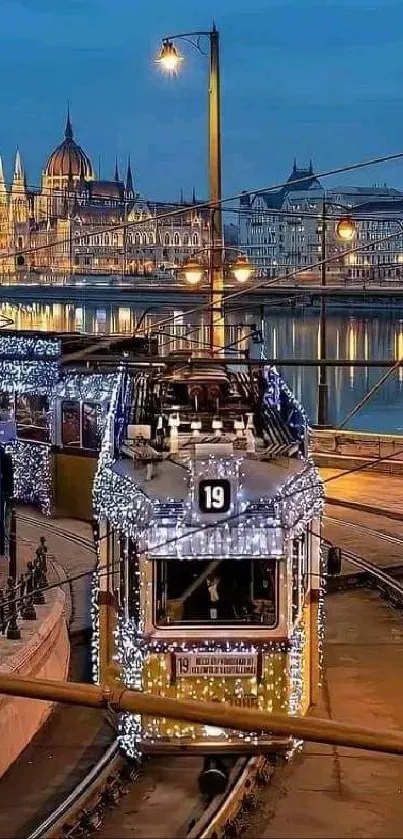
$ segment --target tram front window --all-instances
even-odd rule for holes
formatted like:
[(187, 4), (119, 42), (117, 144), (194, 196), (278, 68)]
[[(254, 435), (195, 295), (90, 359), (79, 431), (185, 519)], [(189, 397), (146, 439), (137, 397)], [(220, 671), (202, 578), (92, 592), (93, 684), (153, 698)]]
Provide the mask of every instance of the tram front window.
[(277, 621), (277, 565), (275, 560), (259, 558), (247, 558), (240, 560), (181, 560), (173, 558), (155, 561), (156, 603), (156, 623), (160, 626), (191, 624), (217, 624), (221, 625), (238, 624), (264, 625), (268, 628), (275, 626)]

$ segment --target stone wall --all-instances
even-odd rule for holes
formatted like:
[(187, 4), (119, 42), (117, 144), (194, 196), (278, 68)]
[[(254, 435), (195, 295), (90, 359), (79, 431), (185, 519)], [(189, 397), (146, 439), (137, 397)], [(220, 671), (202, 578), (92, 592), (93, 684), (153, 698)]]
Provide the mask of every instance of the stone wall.
[[(55, 589), (45, 606), (37, 606), (37, 621), (20, 621), (22, 641), (8, 641), (2, 638), (0, 644), (0, 671), (9, 675), (33, 677), (55, 680), (67, 680), (69, 664), (70, 649), (65, 612), (65, 596), (61, 589)], [(4, 774), (31, 740), (48, 716), (52, 707), (52, 703), (16, 697), (0, 696), (0, 777)]]
[(360, 432), (345, 431), (334, 429), (313, 429), (310, 433), (310, 450), (316, 464), (321, 467), (338, 468), (350, 468), (366, 463), (374, 465), (368, 466), (371, 470), (392, 474), (403, 474), (403, 436), (393, 435), (383, 435)]

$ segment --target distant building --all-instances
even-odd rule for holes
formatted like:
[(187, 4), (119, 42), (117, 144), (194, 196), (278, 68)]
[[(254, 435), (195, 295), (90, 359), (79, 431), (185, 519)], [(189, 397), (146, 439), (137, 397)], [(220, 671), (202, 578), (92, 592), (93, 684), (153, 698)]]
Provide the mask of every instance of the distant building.
[[(400, 233), (400, 219), (403, 223), (403, 192), (387, 187), (331, 187), (325, 191), (323, 185), (314, 173), (312, 161), (307, 169), (300, 169), (294, 159), (293, 168), (285, 186), (276, 190), (241, 197), (239, 209), (239, 247), (256, 266), (257, 274), (271, 278), (296, 271), (300, 278), (309, 278), (309, 267), (320, 259), (321, 237), (321, 218), (324, 198), (327, 206), (327, 215), (333, 219), (327, 223), (326, 240), (328, 257), (338, 255), (338, 259), (328, 265), (328, 277), (351, 279), (394, 279), (403, 276), (403, 237)], [(352, 245), (342, 243), (337, 239), (335, 221), (348, 214), (357, 221), (357, 233)], [(399, 231), (399, 236), (360, 253), (343, 256), (344, 251), (359, 245), (370, 245), (373, 240)]]
[[(42, 177), (41, 190), (35, 191), (27, 186), (20, 151), (16, 156), (14, 173), (11, 189), (7, 189), (0, 159), (0, 252), (17, 252), (15, 257), (0, 260), (0, 272), (51, 271), (66, 273), (146, 273), (180, 266), (190, 255), (207, 247), (209, 243), (209, 212), (197, 209), (195, 194), (191, 201), (173, 205), (154, 204), (142, 199), (135, 188), (129, 159), (125, 178), (121, 179), (116, 162), (113, 180), (97, 180), (91, 160), (74, 138), (70, 117), (68, 112), (64, 139), (49, 156)], [(173, 216), (172, 210), (182, 210)]]

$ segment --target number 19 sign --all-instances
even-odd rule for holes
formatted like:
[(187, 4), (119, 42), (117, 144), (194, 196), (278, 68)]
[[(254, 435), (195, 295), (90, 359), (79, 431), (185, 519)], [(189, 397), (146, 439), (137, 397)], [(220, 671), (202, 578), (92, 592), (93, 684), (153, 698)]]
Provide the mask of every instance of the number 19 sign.
[(231, 504), (231, 484), (229, 480), (225, 479), (204, 479), (199, 481), (198, 490), (198, 503), (200, 512), (204, 514), (225, 514), (229, 512)]

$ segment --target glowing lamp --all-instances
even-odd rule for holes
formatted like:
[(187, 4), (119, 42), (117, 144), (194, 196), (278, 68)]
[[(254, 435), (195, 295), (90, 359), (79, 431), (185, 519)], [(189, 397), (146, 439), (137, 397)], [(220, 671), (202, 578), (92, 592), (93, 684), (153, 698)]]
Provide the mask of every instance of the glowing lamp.
[(203, 267), (200, 264), (196, 258), (190, 258), (183, 266), (183, 271), (187, 282), (192, 285), (195, 285), (199, 283), (203, 277), (204, 271)]
[(340, 219), (336, 224), (336, 234), (338, 239), (342, 241), (348, 242), (352, 240), (356, 233), (356, 226), (354, 222), (351, 218), (345, 217), (347, 218)]
[(241, 254), (238, 257), (235, 263), (232, 267), (232, 271), (236, 279), (239, 283), (243, 283), (248, 281), (252, 275), (253, 269), (248, 261), (246, 256)]
[(184, 59), (182, 57), (171, 40), (164, 40), (158, 57), (157, 62), (165, 72), (172, 75), (177, 73), (180, 63)]

